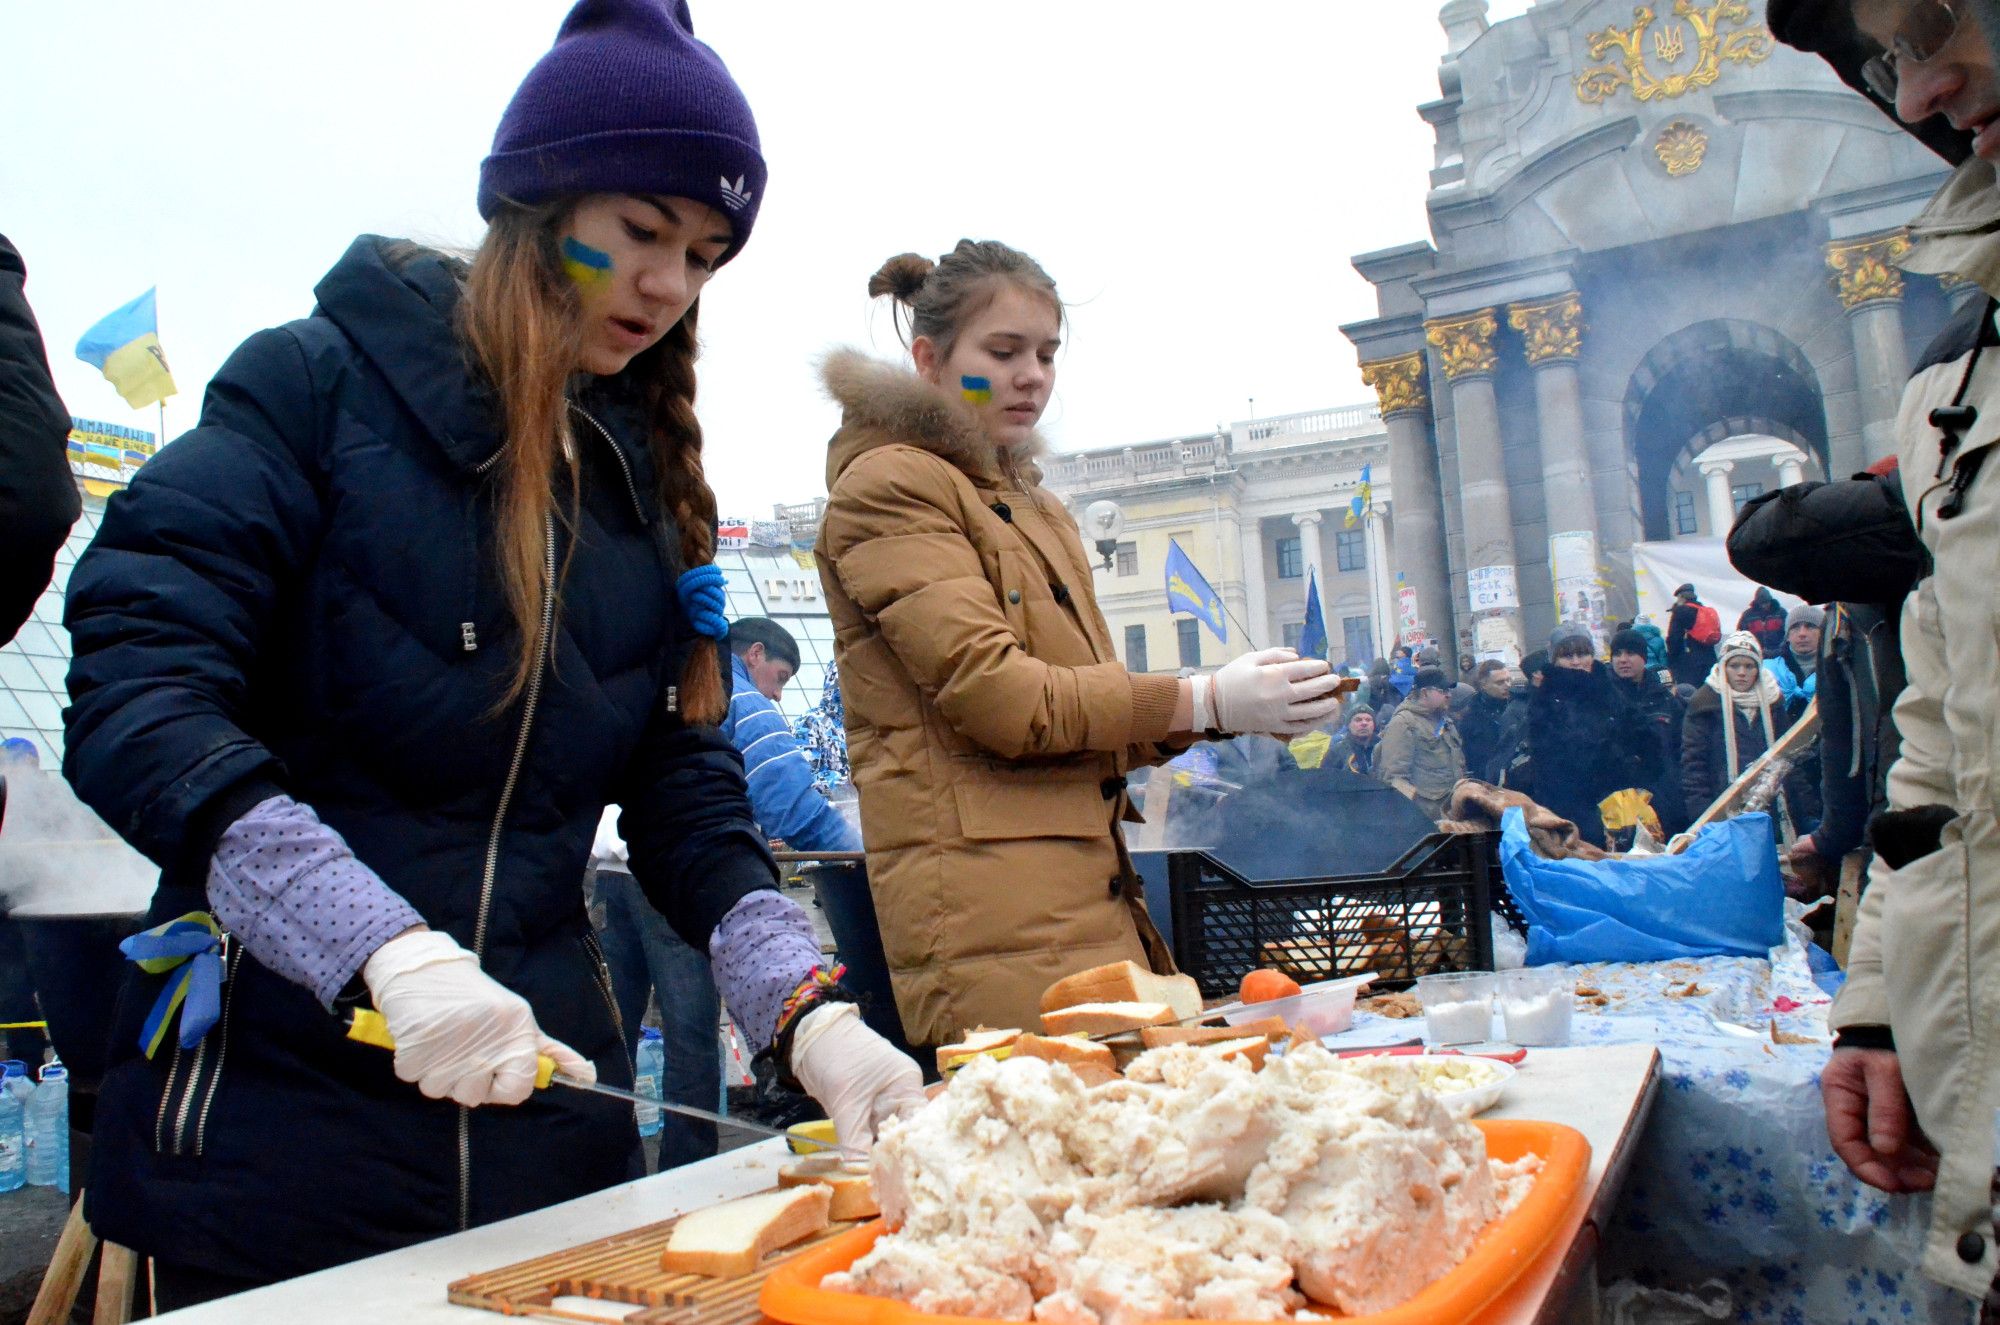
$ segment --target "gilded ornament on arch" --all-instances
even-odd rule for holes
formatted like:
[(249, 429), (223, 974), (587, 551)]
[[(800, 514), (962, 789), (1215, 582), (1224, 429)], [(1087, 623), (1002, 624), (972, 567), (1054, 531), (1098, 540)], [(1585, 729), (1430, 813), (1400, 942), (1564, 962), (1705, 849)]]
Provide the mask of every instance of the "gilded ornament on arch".
[(1376, 391), (1381, 414), (1384, 420), (1398, 413), (1423, 411), (1428, 408), (1423, 355), (1419, 352), (1396, 358), (1360, 364), (1362, 381)]
[(1911, 250), (1906, 233), (1898, 231), (1846, 243), (1834, 242), (1826, 246), (1826, 262), (1832, 274), (1830, 280), (1843, 306), (1852, 309), (1870, 302), (1901, 299), (1903, 291), (1902, 273), (1896, 262)]
[(1431, 321), (1425, 324), (1427, 343), (1437, 349), (1448, 380), (1494, 372), (1497, 366), (1497, 355), (1492, 342), (1498, 326), (1494, 310), (1489, 308), (1468, 315)]
[(1654, 145), (1654, 152), (1670, 176), (1677, 177), (1684, 176), (1698, 170), (1704, 160), (1709, 141), (1707, 134), (1696, 125), (1687, 121), (1675, 120), (1663, 128)]
[(1523, 335), (1526, 360), (1531, 366), (1556, 361), (1575, 360), (1580, 357), (1582, 320), (1580, 299), (1574, 292), (1553, 300), (1510, 306), (1507, 325)]
[[(1657, 75), (1647, 64), (1646, 37), (1658, 17), (1653, 7), (1636, 6), (1630, 29), (1613, 26), (1587, 35), (1586, 44), (1590, 59), (1607, 62), (1586, 68), (1573, 80), (1577, 97), (1586, 104), (1601, 104), (1627, 88), (1638, 102), (1677, 98), (1717, 82), (1724, 64), (1755, 65), (1768, 59), (1774, 48), (1774, 38), (1766, 25), (1747, 26), (1752, 13), (1747, 0), (1714, 0), (1704, 5), (1688, 0), (1674, 0), (1669, 23), (1652, 30), (1652, 54), (1668, 71)], [(1694, 61), (1685, 74), (1672, 69), (1688, 55), (1687, 31), (1694, 35)]]

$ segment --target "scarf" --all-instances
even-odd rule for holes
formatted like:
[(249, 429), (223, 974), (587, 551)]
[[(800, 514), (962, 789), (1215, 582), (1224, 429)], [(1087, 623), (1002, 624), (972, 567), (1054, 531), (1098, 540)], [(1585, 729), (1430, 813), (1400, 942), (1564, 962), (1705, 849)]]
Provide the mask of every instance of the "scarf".
[[(1777, 680), (1763, 667), (1761, 647), (1749, 632), (1739, 631), (1733, 633), (1722, 642), (1717, 660), (1704, 684), (1725, 701), (1723, 726), (1728, 772), (1727, 782), (1733, 783), (1742, 773), (1734, 713), (1740, 709), (1746, 716), (1754, 713), (1761, 719), (1767, 750), (1775, 743), (1776, 737), (1771, 715), (1773, 705), (1782, 703), (1782, 696)], [(1730, 686), (1725, 671), (1728, 662), (1734, 657), (1746, 657), (1758, 663), (1755, 685), (1747, 691), (1739, 691)]]

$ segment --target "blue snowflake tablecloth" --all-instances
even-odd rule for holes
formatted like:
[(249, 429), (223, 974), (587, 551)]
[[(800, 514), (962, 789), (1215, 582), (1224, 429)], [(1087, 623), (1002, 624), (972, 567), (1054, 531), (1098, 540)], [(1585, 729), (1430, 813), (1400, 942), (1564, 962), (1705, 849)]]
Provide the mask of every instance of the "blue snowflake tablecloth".
[[(1661, 1089), (1600, 1252), (1600, 1277), (1682, 1289), (1719, 1279), (1731, 1293), (1729, 1319), (1793, 1324), (1969, 1322), (1972, 1304), (1933, 1286), (1916, 1270), (1929, 1211), (1927, 1199), (1887, 1196), (1858, 1182), (1833, 1154), (1826, 1134), (1818, 1081), (1830, 1050), (1827, 996), (1814, 984), (1801, 944), (1772, 951), (1771, 959), (1721, 958), (1640, 964), (1596, 964), (1571, 967), (1581, 989), (1598, 991), (1579, 1000), (1571, 1040), (1576, 1044), (1650, 1043), (1662, 1054)], [(1392, 1023), (1361, 1013), (1349, 1040), (1376, 1040), (1421, 1029), (1415, 1022)]]

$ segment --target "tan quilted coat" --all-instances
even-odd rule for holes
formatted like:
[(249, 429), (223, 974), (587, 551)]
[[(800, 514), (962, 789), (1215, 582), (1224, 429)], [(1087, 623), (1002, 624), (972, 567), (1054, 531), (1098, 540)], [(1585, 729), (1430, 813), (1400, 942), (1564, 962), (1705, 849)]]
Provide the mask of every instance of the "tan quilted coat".
[(1027, 460), (1010, 475), (966, 408), (913, 373), (842, 351), (823, 365), (824, 384), (845, 417), (828, 450), (829, 502), (816, 550), (835, 630), (852, 770), (859, 793), (870, 880), (901, 1017), (912, 1045), (945, 1043), (972, 1025), (1035, 1027), (1040, 993), (1053, 980), (1091, 966), (1127, 958), (1170, 972), (1171, 959), (1148, 917), (1117, 826), (1128, 808), (1121, 777), (1134, 765), (1161, 759), (1178, 692), (1174, 677), (1130, 674), (1115, 656), (1076, 525)]

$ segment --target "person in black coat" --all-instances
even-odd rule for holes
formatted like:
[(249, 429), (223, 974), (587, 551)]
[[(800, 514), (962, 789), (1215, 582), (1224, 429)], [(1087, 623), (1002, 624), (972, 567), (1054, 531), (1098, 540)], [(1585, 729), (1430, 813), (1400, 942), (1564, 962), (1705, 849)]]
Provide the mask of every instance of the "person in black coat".
[(1496, 784), (1533, 796), (1533, 752), (1529, 745), (1529, 720), (1533, 695), (1540, 685), (1548, 665), (1546, 650), (1536, 650), (1523, 657), (1518, 678), (1510, 684), (1508, 701), (1499, 722), (1494, 749), (1484, 775), (1469, 767), (1469, 772)]
[(1473, 694), (1462, 715), (1458, 718), (1465, 754), (1468, 775), (1490, 781), (1498, 780), (1493, 765), (1499, 750), (1501, 726), (1512, 694), (1512, 671), (1505, 663), (1490, 659), (1478, 663), (1470, 681)]
[(0, 234), (0, 645), (13, 639), (52, 577), (55, 556), (80, 512), (80, 494), (66, 462), (70, 417), (56, 390), (38, 326), (25, 294), (26, 267), (15, 247)]
[(1767, 588), (1759, 585), (1750, 604), (1739, 617), (1736, 630), (1749, 632), (1758, 640), (1767, 660), (1777, 658), (1784, 646), (1787, 626), (1787, 613)]
[[(918, 1067), (860, 1022), (804, 913), (786, 898), (748, 800), (741, 758), (716, 726), (728, 704), (715, 518), (693, 406), (696, 296), (748, 237), (766, 176), (749, 110), (729, 73), (665, 0), (585, 0), (515, 96), (479, 176), (488, 233), (472, 261), (364, 235), (318, 285), (314, 315), (252, 336), (214, 376), (197, 428), (160, 452), (115, 502), (71, 576), (66, 611), (74, 646), (64, 771), (80, 797), (162, 868), (148, 923), (214, 935), (192, 969), (212, 990), (142, 1040), (141, 1027), (168, 978), (131, 971), (97, 1108), (87, 1212), (95, 1231), (147, 1257), (154, 1308), (169, 1309), (533, 1210), (640, 1176), (644, 1160), (629, 1104), (578, 1090), (533, 1090), (541, 1055), (567, 1075), (631, 1087), (634, 1028), (622, 1027), (585, 909), (581, 880), (602, 809), (618, 804), (632, 873), (655, 909), (705, 953), (747, 1042), (828, 1109), (843, 1141), (866, 1148), (879, 1120), (922, 1101)], [(367, 1000), (397, 1041), (393, 1055), (345, 1037), (351, 1007)], [(614, 127), (632, 151), (602, 148)]]
[(1648, 722), (1659, 744), (1660, 758), (1654, 778), (1645, 785), (1652, 794), (1652, 804), (1667, 835), (1682, 831), (1688, 824), (1681, 787), (1681, 743), (1686, 704), (1647, 667), (1649, 641), (1637, 629), (1625, 628), (1612, 636), (1610, 668), (1615, 687)]
[[(1696, 819), (1791, 727), (1793, 720), (1785, 708), (1777, 683), (1763, 667), (1761, 647), (1748, 632), (1735, 632), (1723, 640), (1721, 659), (1688, 703), (1683, 725), (1681, 773), (1685, 808)], [(1783, 783), (1785, 805), (1794, 835), (1808, 831), (1817, 818), (1817, 794), (1794, 772)]]
[(1668, 664), (1676, 684), (1700, 685), (1715, 666), (1718, 640), (1700, 641), (1691, 636), (1703, 614), (1713, 614), (1713, 610), (1700, 602), (1694, 584), (1686, 582), (1677, 588), (1670, 613), (1667, 640)]
[(1618, 790), (1650, 787), (1660, 774), (1660, 750), (1649, 723), (1615, 686), (1609, 670), (1594, 658), (1592, 638), (1585, 627), (1567, 622), (1551, 633), (1548, 664), (1529, 702), (1528, 742), (1535, 756), (1534, 800), (1576, 824), (1583, 838), (1601, 847), (1607, 841), (1598, 802)]

